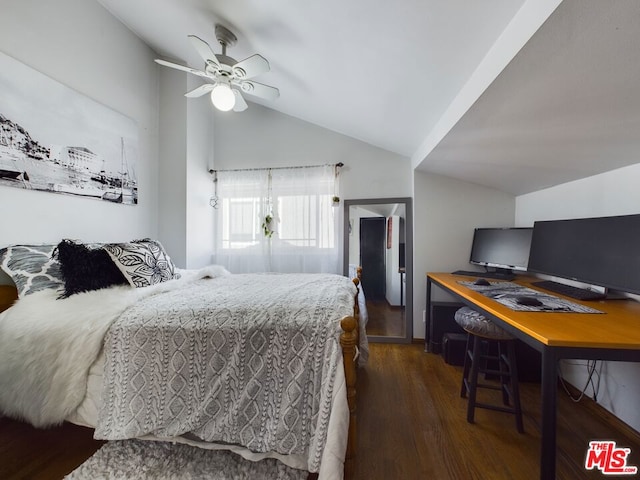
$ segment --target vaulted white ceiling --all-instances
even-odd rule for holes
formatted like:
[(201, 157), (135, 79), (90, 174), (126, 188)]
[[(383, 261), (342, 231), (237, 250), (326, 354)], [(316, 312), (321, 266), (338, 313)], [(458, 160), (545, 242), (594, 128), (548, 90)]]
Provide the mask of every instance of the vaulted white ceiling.
[(640, 97), (636, 92), (640, 63), (631, 55), (640, 41), (640, 1), (563, 0), (530, 0), (397, 0), (393, 2), (364, 0), (305, 2), (297, 0), (98, 0), (163, 58), (201, 69), (202, 62), (186, 37), (194, 33), (220, 52), (213, 29), (217, 22), (233, 30), (239, 41), (226, 52), (238, 61), (258, 52), (269, 60), (272, 69), (255, 80), (280, 88), (281, 96), (276, 101), (248, 100), (410, 158), (416, 168), (520, 194), (638, 162), (631, 153), (639, 151), (640, 134), (636, 136)]

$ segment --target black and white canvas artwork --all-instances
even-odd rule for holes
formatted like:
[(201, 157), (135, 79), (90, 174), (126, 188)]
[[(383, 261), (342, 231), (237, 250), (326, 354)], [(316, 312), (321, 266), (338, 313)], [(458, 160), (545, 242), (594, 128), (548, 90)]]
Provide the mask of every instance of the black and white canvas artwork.
[(130, 205), (138, 204), (138, 191), (136, 169), (138, 142), (138, 128), (135, 121), (83, 95), (0, 52), (0, 189), (6, 186), (74, 195)]

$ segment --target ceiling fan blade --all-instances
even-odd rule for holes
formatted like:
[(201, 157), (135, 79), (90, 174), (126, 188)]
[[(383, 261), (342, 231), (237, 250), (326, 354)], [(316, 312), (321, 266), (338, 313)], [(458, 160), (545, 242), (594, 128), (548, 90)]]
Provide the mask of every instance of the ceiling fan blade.
[(190, 73), (205, 78), (211, 78), (209, 75), (202, 71), (198, 70), (188, 67), (159, 59), (155, 59), (155, 62), (161, 65), (169, 67)]
[(235, 89), (232, 89), (236, 99), (233, 111), (237, 112), (241, 112), (247, 109), (248, 107), (247, 103), (246, 102), (239, 91)]
[(280, 94), (277, 88), (266, 85), (253, 81), (241, 81), (237, 82), (231, 82), (239, 86), (242, 92), (269, 100), (274, 100), (278, 98)]
[(213, 84), (204, 84), (188, 92), (183, 96), (191, 98), (199, 97), (211, 92), (213, 89), (215, 85)]
[(270, 66), (267, 60), (259, 54), (255, 54), (237, 63), (233, 67), (233, 72), (236, 77), (241, 80), (248, 79), (258, 75), (270, 71)]
[(208, 43), (198, 37), (194, 35), (187, 35), (192, 44), (199, 54), (207, 64), (211, 62), (212, 63), (219, 68), (220, 66), (215, 54)]

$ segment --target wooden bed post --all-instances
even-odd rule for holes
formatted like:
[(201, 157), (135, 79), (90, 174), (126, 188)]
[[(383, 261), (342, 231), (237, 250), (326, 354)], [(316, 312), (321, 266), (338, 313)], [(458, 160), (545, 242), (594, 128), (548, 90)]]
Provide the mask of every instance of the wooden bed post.
[(357, 444), (356, 413), (357, 350), (359, 343), (359, 305), (360, 281), (362, 268), (358, 266), (357, 273), (357, 277), (352, 279), (353, 282), (356, 287), (356, 293), (354, 299), (354, 312), (353, 316), (343, 318), (341, 322), (341, 327), (343, 331), (340, 337), (340, 342), (342, 350), (349, 411), (349, 421), (347, 445), (345, 456), (344, 473), (345, 480), (349, 480), (355, 477), (355, 460)]
[(345, 479), (349, 479), (353, 478), (355, 465), (354, 460), (356, 452), (356, 359), (357, 333), (358, 323), (355, 317), (348, 316), (342, 319), (341, 324), (343, 332), (340, 336), (340, 343), (342, 348), (347, 392), (347, 398), (349, 410), (349, 425), (347, 445), (345, 460)]
[(17, 289), (13, 286), (5, 285), (0, 285), (0, 312), (1, 312), (9, 308), (15, 301), (18, 297), (17, 293)]

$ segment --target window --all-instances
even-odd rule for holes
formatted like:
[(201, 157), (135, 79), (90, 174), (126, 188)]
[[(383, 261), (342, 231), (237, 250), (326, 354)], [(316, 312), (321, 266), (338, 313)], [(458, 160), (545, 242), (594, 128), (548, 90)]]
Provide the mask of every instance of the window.
[[(263, 271), (292, 272), (339, 272), (338, 246), (337, 235), (338, 209), (332, 208), (332, 199), (337, 193), (337, 166), (329, 165), (318, 167), (307, 167), (264, 170), (218, 171), (216, 189), (218, 200), (216, 227), (216, 261), (235, 273)], [(267, 225), (267, 216), (272, 217), (272, 222)]]
[(244, 248), (252, 245), (259, 241), (258, 234), (254, 226), (258, 221), (259, 203), (259, 198), (232, 198), (230, 199), (223, 199), (223, 229), (222, 236), (223, 248), (231, 249), (238, 248)]

